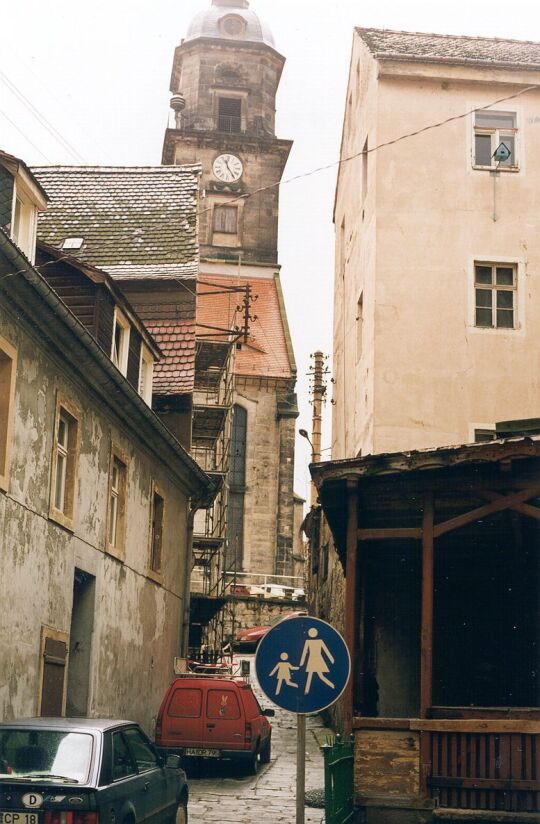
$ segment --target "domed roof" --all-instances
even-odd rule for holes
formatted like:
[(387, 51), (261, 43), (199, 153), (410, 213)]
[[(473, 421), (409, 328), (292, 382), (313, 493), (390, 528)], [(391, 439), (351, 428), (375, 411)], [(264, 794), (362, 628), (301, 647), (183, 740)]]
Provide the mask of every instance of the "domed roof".
[(212, 7), (197, 14), (189, 26), (185, 41), (188, 41), (204, 37), (248, 42), (263, 43), (275, 49), (275, 43), (273, 35), (268, 26), (260, 19), (256, 13), (250, 10), (248, 0), (212, 0)]

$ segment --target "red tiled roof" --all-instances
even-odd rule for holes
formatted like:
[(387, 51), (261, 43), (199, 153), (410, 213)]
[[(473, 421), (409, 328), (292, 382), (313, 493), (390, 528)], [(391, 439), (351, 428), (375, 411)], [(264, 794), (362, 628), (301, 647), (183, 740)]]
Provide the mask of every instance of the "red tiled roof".
[(194, 387), (196, 343), (195, 338), (195, 319), (187, 320), (172, 319), (155, 321), (146, 320), (145, 325), (156, 341), (163, 352), (163, 360), (155, 364), (153, 387), (153, 392), (158, 395), (173, 395), (193, 392)]
[[(257, 317), (250, 325), (250, 335), (248, 344), (241, 342), (241, 348), (236, 350), (234, 371), (237, 375), (257, 377), (290, 378), (294, 376), (294, 365), (291, 360), (287, 335), (287, 325), (280, 299), (278, 283), (276, 278), (253, 279), (227, 276), (201, 276), (198, 286), (197, 311), (197, 323), (209, 326), (230, 328), (243, 325), (243, 318), (237, 307), (242, 303), (243, 295), (238, 292), (215, 294), (223, 286), (244, 286), (250, 282), (252, 289), (252, 294), (258, 296), (252, 307), (251, 314)], [(210, 329), (199, 326), (196, 332), (204, 334), (212, 333)], [(157, 338), (161, 347), (161, 341)]]

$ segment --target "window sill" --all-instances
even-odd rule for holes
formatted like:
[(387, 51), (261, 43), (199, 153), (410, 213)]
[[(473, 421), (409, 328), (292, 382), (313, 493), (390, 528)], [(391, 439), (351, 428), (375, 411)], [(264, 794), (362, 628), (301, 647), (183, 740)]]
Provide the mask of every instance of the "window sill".
[(109, 545), (105, 548), (105, 554), (113, 558), (121, 563), (125, 563), (125, 551), (122, 549), (118, 549)]
[(49, 508), (49, 519), (53, 521), (67, 530), (72, 533), (74, 532), (74, 518), (66, 515), (53, 507)]
[(147, 578), (151, 580), (155, 583), (161, 586), (162, 584), (162, 574), (163, 573), (154, 571), (155, 570), (148, 569), (146, 575)]
[(521, 171), (519, 166), (506, 167), (489, 166), (484, 166), (473, 164), (472, 165), (473, 170), (491, 172), (517, 173)]

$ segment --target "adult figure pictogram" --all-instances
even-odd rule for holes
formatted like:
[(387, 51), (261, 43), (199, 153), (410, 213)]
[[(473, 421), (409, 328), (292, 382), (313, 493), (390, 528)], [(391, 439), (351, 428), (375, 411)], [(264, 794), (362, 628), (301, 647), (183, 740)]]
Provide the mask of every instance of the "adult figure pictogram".
[(311, 688), (314, 673), (326, 684), (334, 690), (334, 683), (329, 680), (326, 675), (330, 670), (325, 659), (325, 655), (332, 665), (335, 660), (332, 654), (323, 640), (318, 637), (318, 630), (313, 627), (308, 630), (309, 639), (305, 641), (300, 663), (300, 667), (305, 666), (307, 677), (305, 687), (304, 694), (308, 694)]

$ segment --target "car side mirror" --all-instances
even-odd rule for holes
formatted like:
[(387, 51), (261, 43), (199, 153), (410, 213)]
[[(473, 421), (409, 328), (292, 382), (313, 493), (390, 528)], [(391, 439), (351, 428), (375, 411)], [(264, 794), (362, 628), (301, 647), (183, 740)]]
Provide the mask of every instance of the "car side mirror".
[(275, 715), (275, 710), (270, 708), (268, 709), (264, 709), (263, 711), (263, 715), (267, 717), (274, 717)]
[(180, 756), (175, 754), (169, 754), (166, 759), (165, 764), (167, 768), (177, 769), (181, 768), (182, 760)]

